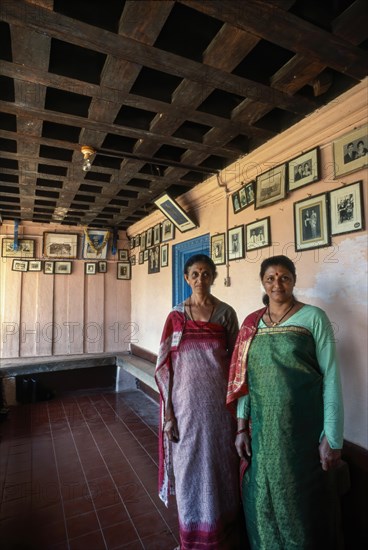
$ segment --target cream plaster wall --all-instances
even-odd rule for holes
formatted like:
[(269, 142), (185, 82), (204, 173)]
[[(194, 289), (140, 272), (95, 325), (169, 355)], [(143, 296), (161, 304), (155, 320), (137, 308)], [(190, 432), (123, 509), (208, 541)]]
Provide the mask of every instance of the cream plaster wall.
[[(175, 240), (169, 242), (169, 267), (161, 268), (160, 273), (147, 275), (147, 263), (134, 266), (132, 285), (132, 320), (138, 327), (137, 344), (157, 353), (163, 323), (171, 307), (172, 285), (172, 268), (171, 259), (172, 245), (207, 233), (214, 234), (226, 231), (227, 211), (230, 227), (249, 223), (267, 216), (271, 217), (272, 246), (258, 251), (249, 252), (244, 260), (230, 262), (228, 266), (218, 266), (218, 277), (212, 291), (217, 297), (231, 304), (236, 309), (240, 322), (251, 311), (261, 307), (261, 289), (258, 276), (260, 263), (265, 258), (275, 254), (286, 254), (295, 262), (298, 276), (296, 294), (300, 300), (324, 308), (333, 323), (341, 366), (345, 407), (345, 438), (368, 449), (368, 446), (367, 300), (367, 230), (335, 237), (329, 247), (296, 253), (294, 245), (293, 203), (359, 180), (363, 181), (365, 211), (367, 216), (367, 170), (361, 170), (334, 180), (333, 141), (356, 127), (362, 126), (367, 120), (367, 79), (342, 97), (308, 117), (303, 121), (232, 165), (221, 173), (221, 182), (227, 186), (228, 195), (213, 177), (181, 197), (178, 202), (198, 220), (199, 228), (183, 234), (176, 232)], [(271, 167), (287, 161), (317, 146), (321, 149), (321, 181), (292, 191), (286, 199), (268, 207), (256, 210), (252, 206), (234, 215), (230, 201), (227, 209), (227, 198), (245, 182), (250, 181)], [(129, 229), (129, 236), (137, 235), (164, 219), (162, 214), (157, 211)], [(231, 287), (224, 287), (224, 279), (228, 273), (231, 279)]]

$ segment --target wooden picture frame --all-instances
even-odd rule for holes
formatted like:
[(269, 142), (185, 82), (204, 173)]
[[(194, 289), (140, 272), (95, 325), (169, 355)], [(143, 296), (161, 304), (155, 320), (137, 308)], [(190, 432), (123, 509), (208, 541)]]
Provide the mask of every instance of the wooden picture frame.
[(161, 224), (159, 223), (153, 227), (153, 244), (156, 245), (160, 244), (161, 240)]
[(134, 248), (138, 248), (140, 245), (140, 235), (138, 235), (134, 237)]
[(235, 191), (237, 192), (232, 193), (231, 197), (232, 201), (233, 209), (234, 214), (237, 214), (241, 210), (240, 206), (240, 202), (239, 191)]
[(240, 210), (244, 210), (248, 205), (247, 196), (245, 186), (244, 186), (240, 188), (238, 192), (239, 196), (240, 206)]
[(256, 209), (272, 204), (285, 198), (286, 194), (286, 164), (282, 164), (271, 169), (257, 177), (256, 183), (255, 206)]
[(266, 217), (264, 218), (250, 223), (245, 226), (246, 239), (246, 250), (253, 250), (271, 246), (271, 236), (270, 221), (270, 217)]
[(330, 245), (329, 223), (327, 205), (327, 194), (323, 193), (294, 203), (294, 221), (295, 243), (295, 250), (300, 251), (325, 247)]
[(143, 264), (144, 262), (144, 252), (142, 251), (140, 252), (139, 253), (138, 260), (138, 264)]
[(33, 272), (38, 272), (42, 270), (42, 261), (40, 260), (29, 260), (28, 263), (28, 271)]
[(244, 227), (245, 226), (241, 225), (228, 230), (228, 257), (229, 261), (241, 259), (245, 257), (244, 236)]
[(254, 204), (255, 200), (255, 186), (256, 182), (255, 181), (251, 181), (245, 185), (245, 189), (247, 197), (247, 206)]
[(153, 228), (149, 228), (147, 231), (146, 244), (146, 249), (151, 247), (153, 243)]
[(99, 265), (95, 262), (86, 262), (84, 268), (85, 266), (85, 275), (95, 275), (97, 272), (97, 265)]
[(131, 266), (132, 266), (136, 265), (136, 255), (131, 255), (129, 259)]
[(144, 251), (146, 247), (146, 232), (143, 232), (140, 236), (140, 251)]
[(341, 187), (329, 192), (329, 201), (331, 228), (331, 236), (360, 231), (365, 228), (364, 219), (363, 186), (363, 181), (361, 180)]
[(13, 258), (12, 265), (12, 270), (15, 271), (22, 272), (26, 272), (28, 269), (28, 260), (14, 259)]
[(216, 265), (220, 265), (225, 264), (226, 260), (226, 242), (225, 233), (222, 233), (211, 236), (211, 258)]
[(101, 273), (106, 273), (107, 271), (107, 261), (99, 261), (98, 264), (98, 272)]
[(43, 270), (44, 274), (54, 274), (54, 261), (50, 261), (46, 260), (48, 261), (44, 261), (43, 266)]
[(358, 128), (357, 128), (342, 136), (333, 142), (333, 152), (334, 160), (335, 178), (356, 171), (368, 165), (368, 124), (366, 124)]
[(72, 270), (72, 262), (70, 261), (55, 261), (54, 266), (54, 273), (57, 274), (62, 274), (67, 275), (71, 274)]
[(162, 244), (160, 250), (160, 261), (161, 267), (167, 267), (169, 264), (169, 256), (168, 258), (169, 252), (169, 245), (167, 244)]
[(157, 245), (149, 249), (148, 253), (148, 274), (158, 273), (160, 270), (160, 247), (161, 246)]
[(44, 232), (43, 235), (43, 255), (45, 258), (66, 259), (76, 259), (78, 250), (78, 234), (72, 233), (66, 233)]
[(150, 250), (146, 249), (143, 254), (144, 255), (143, 258), (144, 261), (148, 261), (149, 255), (149, 251)]
[(105, 260), (107, 256), (108, 243), (110, 234), (110, 232), (106, 230), (100, 230), (92, 229), (88, 231), (88, 238), (84, 234), (83, 243), (83, 255), (82, 253), (83, 259), (92, 260)]
[(315, 182), (320, 179), (319, 147), (316, 147), (293, 159), (287, 163), (288, 175), (288, 190), (292, 191), (296, 189)]
[(14, 238), (4, 237), (2, 240), (2, 257), (15, 258), (33, 258), (35, 255), (35, 241), (31, 239), (18, 239), (18, 249), (14, 251)]
[(173, 223), (169, 220), (167, 219), (162, 222), (161, 239), (163, 243), (171, 240), (174, 239), (175, 235), (175, 227)]
[(129, 237), (129, 246), (130, 250), (134, 249), (134, 244), (135, 242), (134, 237)]
[(129, 257), (129, 250), (127, 249), (119, 249), (118, 252), (118, 260), (121, 261), (128, 261)]
[(172, 223), (178, 228), (180, 232), (185, 232), (197, 227), (197, 226), (180, 205), (165, 192), (163, 195), (154, 201), (155, 205), (159, 208)]
[(131, 266), (130, 262), (118, 262), (117, 265), (117, 279), (122, 280), (130, 280), (131, 278)]

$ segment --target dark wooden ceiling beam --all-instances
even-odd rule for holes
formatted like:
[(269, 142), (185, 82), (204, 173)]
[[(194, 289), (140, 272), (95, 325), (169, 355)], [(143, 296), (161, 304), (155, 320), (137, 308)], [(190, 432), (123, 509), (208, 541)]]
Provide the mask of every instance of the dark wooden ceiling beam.
[[(206, 2), (199, 0), (177, 0), (181, 3), (212, 17), (225, 21), (234, 26), (240, 28), (287, 49), (308, 57), (311, 57), (340, 72), (358, 80), (365, 77), (367, 73), (366, 54), (346, 41), (278, 7), (273, 3), (262, 0), (248, 0), (244, 2), (225, 2), (221, 0), (213, 0)], [(366, 7), (359, 11), (358, 17), (366, 17)]]
[[(291, 97), (267, 86), (226, 72), (156, 48), (151, 47), (136, 41), (81, 22), (28, 3), (11, 2), (5, 4), (1, 15), (3, 20), (14, 25), (27, 26), (48, 36), (120, 58), (187, 79), (232, 93), (262, 101), (299, 114), (307, 114), (315, 107), (314, 103), (302, 97)], [(221, 3), (224, 7), (231, 3)]]

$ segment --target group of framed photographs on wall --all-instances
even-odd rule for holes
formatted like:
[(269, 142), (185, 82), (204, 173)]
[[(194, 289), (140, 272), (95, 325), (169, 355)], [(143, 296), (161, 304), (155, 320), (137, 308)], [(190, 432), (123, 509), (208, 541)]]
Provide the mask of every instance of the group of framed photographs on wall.
[(158, 223), (144, 232), (130, 239), (130, 249), (139, 248), (138, 262), (139, 264), (148, 263), (148, 274), (156, 273), (160, 271), (160, 267), (167, 267), (169, 264), (169, 246), (166, 242), (175, 238), (175, 225), (169, 220), (165, 220), (161, 223)]

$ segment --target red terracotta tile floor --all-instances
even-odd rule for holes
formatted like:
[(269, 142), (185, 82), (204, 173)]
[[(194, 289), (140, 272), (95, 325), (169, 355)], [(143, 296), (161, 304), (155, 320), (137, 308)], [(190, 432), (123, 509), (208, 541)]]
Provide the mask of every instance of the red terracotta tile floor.
[(97, 393), (86, 395), (77, 394), (64, 396), (48, 401), (12, 407), (5, 421), (0, 424), (0, 485), (1, 497), (0, 520), (0, 546), (2, 550), (142, 550), (173, 550), (178, 544), (177, 514), (174, 506), (167, 510), (157, 496), (157, 474), (158, 452), (157, 438), (158, 406), (138, 390), (116, 393)]

